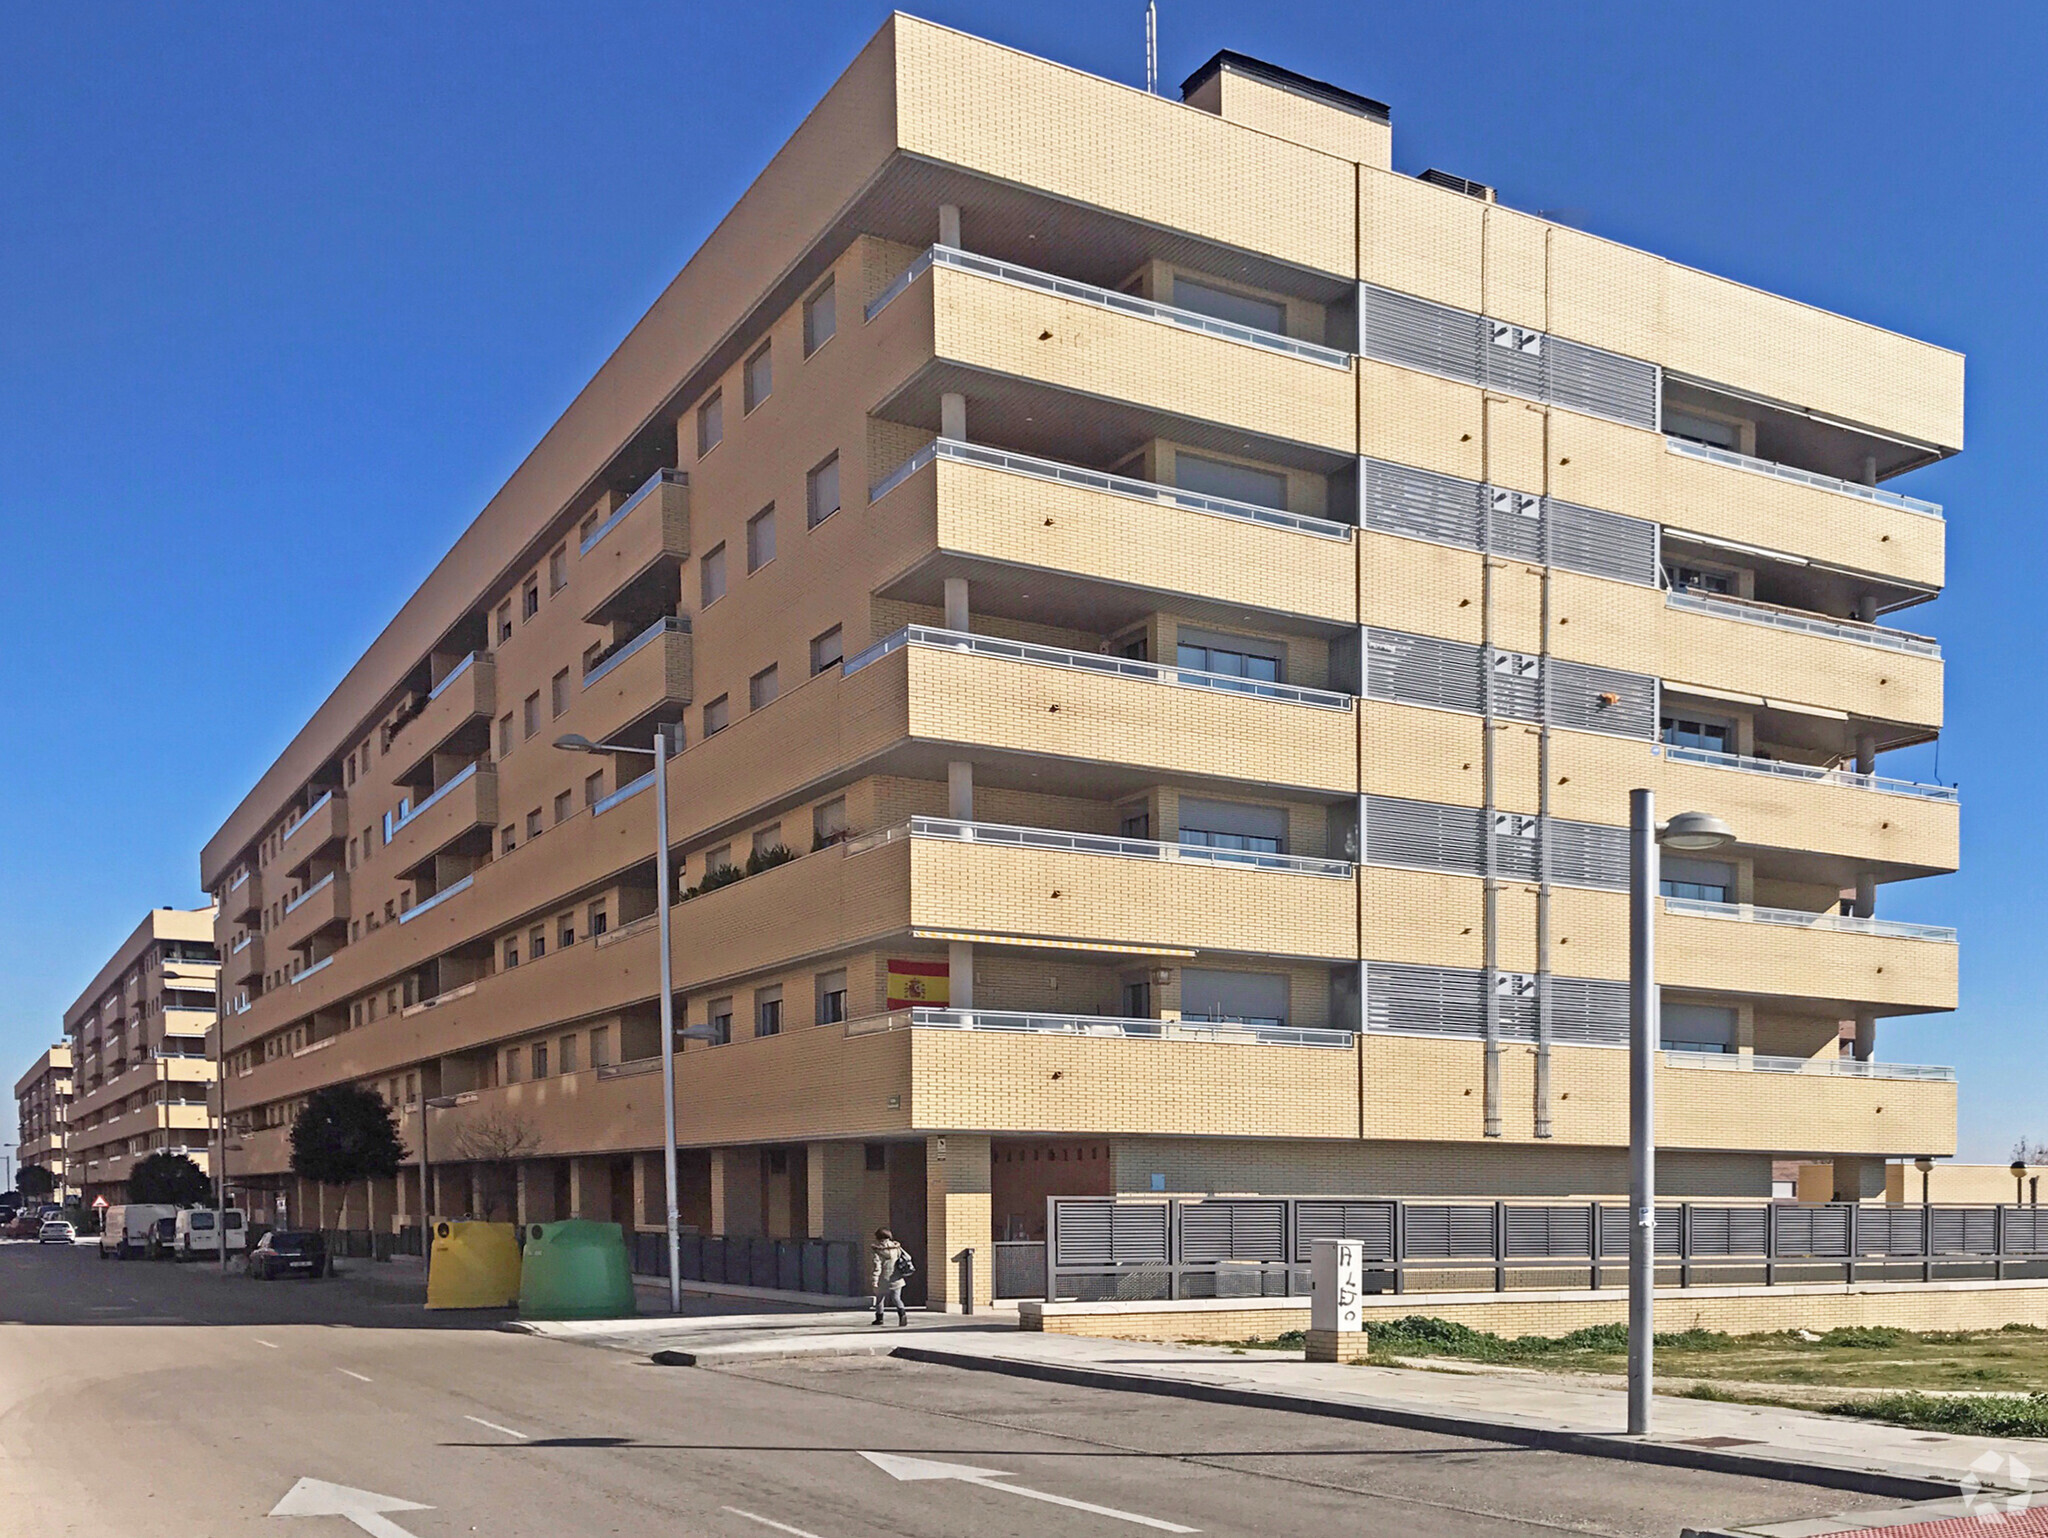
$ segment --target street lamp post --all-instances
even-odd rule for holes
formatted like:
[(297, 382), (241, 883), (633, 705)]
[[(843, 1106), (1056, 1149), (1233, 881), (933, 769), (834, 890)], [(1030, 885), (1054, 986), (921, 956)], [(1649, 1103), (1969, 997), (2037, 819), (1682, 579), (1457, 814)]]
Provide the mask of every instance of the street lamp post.
[(672, 898), (667, 773), (669, 742), (666, 726), (657, 724), (652, 749), (609, 743), (595, 743), (581, 734), (564, 735), (554, 741), (555, 748), (580, 753), (607, 752), (651, 756), (654, 762), (657, 849), (656, 858), (658, 891), (660, 1057), (664, 1110), (664, 1158), (669, 1297), (671, 1313), (680, 1314), (680, 1226), (678, 1200), (677, 1122), (674, 1056), (676, 1044), (673, 1017), (673, 985), (670, 914)]
[(459, 1104), (458, 1097), (449, 1095), (429, 1096), (423, 1093), (420, 1098), (420, 1206), (423, 1266), (429, 1278), (431, 1270), (431, 1207), (432, 1203), (431, 1164), (429, 1146), (429, 1109), (447, 1109)]
[(2009, 1172), (2014, 1176), (2016, 1184), (2015, 1205), (2025, 1205), (2025, 1183), (2028, 1167), (2023, 1159), (2015, 1158), (2009, 1167)]
[(1931, 1156), (1921, 1155), (1914, 1160), (1914, 1166), (1922, 1178), (1922, 1200), (1923, 1208), (1931, 1205), (1931, 1172), (1935, 1163)]
[(1653, 1369), (1655, 1253), (1654, 1078), (1659, 1031), (1659, 998), (1655, 970), (1655, 908), (1659, 886), (1660, 843), (1684, 851), (1706, 851), (1734, 842), (1735, 835), (1724, 822), (1710, 814), (1686, 811), (1660, 827), (1655, 820), (1654, 792), (1640, 788), (1630, 792), (1630, 925), (1629, 964), (1630, 1128), (1630, 1228), (1628, 1301), (1627, 1414), (1629, 1435), (1649, 1434)]

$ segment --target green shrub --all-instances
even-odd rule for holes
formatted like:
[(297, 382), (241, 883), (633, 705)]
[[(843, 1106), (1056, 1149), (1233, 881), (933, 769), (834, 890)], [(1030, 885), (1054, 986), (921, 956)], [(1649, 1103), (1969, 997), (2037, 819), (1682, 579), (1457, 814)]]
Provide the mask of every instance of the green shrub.
[(1823, 1346), (1866, 1349), (1883, 1349), (1894, 1348), (1908, 1343), (1912, 1338), (1910, 1332), (1896, 1327), (1836, 1327), (1823, 1334), (1819, 1343)]
[(1930, 1396), (1912, 1391), (1854, 1399), (1826, 1407), (1830, 1413), (1958, 1434), (1994, 1437), (2048, 1437), (2048, 1392), (2025, 1396)]
[(753, 875), (792, 861), (799, 857), (794, 851), (785, 845), (779, 843), (763, 849), (756, 850), (749, 855), (745, 868), (745, 875)]
[(699, 893), (709, 893), (743, 880), (748, 872), (738, 867), (728, 864), (707, 872), (695, 890)]

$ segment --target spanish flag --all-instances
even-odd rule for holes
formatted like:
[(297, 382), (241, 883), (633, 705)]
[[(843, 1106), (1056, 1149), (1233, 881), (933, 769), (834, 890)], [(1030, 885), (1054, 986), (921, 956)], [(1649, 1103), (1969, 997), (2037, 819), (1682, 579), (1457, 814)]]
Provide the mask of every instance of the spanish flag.
[(949, 964), (944, 961), (892, 959), (887, 962), (886, 983), (887, 1008), (891, 1011), (919, 1006), (945, 1008), (949, 1001)]

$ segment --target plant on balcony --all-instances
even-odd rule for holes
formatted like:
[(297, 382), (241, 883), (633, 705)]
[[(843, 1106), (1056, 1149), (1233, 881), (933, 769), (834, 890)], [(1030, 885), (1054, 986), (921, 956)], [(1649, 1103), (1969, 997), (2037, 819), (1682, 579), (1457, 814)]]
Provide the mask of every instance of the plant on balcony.
[(19, 1194), (30, 1201), (39, 1202), (47, 1201), (56, 1186), (56, 1180), (50, 1171), (42, 1166), (30, 1164), (22, 1167), (19, 1173), (17, 1187)]
[(681, 896), (684, 900), (728, 886), (745, 878), (750, 872), (739, 867), (727, 864), (710, 871), (698, 885), (686, 889)]
[(187, 1155), (159, 1151), (148, 1155), (137, 1162), (129, 1174), (128, 1199), (136, 1203), (173, 1205), (181, 1208), (200, 1205), (209, 1201), (213, 1193), (212, 1184), (205, 1172)]
[(779, 843), (751, 852), (746, 863), (745, 875), (753, 875), (795, 860), (799, 856), (787, 846)]
[(377, 1092), (361, 1086), (344, 1084), (325, 1087), (312, 1093), (294, 1121), (290, 1132), (291, 1168), (298, 1177), (343, 1188), (338, 1227), (347, 1228), (348, 1189), (361, 1182), (394, 1178), (408, 1151), (398, 1131), (396, 1115)]

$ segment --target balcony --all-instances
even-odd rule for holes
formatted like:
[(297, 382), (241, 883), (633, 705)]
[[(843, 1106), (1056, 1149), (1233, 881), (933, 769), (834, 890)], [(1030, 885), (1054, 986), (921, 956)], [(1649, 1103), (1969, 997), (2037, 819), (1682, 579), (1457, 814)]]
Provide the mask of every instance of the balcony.
[(385, 842), (394, 855), (401, 877), (411, 880), (439, 854), (453, 851), (477, 854), (488, 852), (491, 832), (498, 820), (497, 774), (494, 768), (480, 761), (472, 762), (390, 824)]
[(245, 985), (252, 980), (261, 978), (267, 969), (266, 948), (263, 937), (258, 931), (248, 931), (231, 948), (229, 962), (225, 970), (229, 982), (236, 985)]
[(660, 469), (579, 543), (579, 578), (591, 600), (583, 619), (590, 623), (607, 623), (610, 607), (625, 593), (657, 572), (678, 573), (690, 554), (690, 491), (688, 474), (677, 469)]
[(426, 777), (434, 754), (445, 752), (479, 752), (488, 747), (489, 723), (496, 712), (495, 661), (488, 652), (472, 652), (461, 660), (432, 689), (415, 715), (391, 738), (390, 750), (394, 784), (413, 784)]
[(345, 841), (349, 832), (346, 798), (339, 792), (331, 790), (324, 793), (285, 828), (276, 865), (289, 874), (296, 875), (305, 870), (315, 857)]
[[(1141, 613), (1131, 594), (1169, 592), (1349, 625), (1357, 613), (1352, 531), (1345, 523), (1189, 491), (1030, 455), (940, 438), (885, 476), (870, 494), (888, 531), (957, 559), (987, 562), (996, 567), (1072, 574), (1104, 584), (1103, 604)], [(940, 574), (921, 569), (885, 594), (936, 604)]]
[(1940, 657), (1940, 644), (1935, 639), (1885, 627), (1810, 613), (1802, 610), (1726, 595), (1677, 588), (1666, 591), (1666, 607), (1775, 628), (1791, 633), (1823, 637), (1924, 657)]
[(1348, 1049), (1354, 1045), (1354, 1033), (1346, 1030), (1226, 1023), (1188, 1022), (1145, 1017), (1112, 1017), (1013, 1011), (957, 1010), (916, 1007), (847, 1023), (848, 1036), (890, 1029), (932, 1029), (978, 1031), (1159, 1042), (1199, 1042)]
[(224, 917), (231, 923), (248, 924), (260, 921), (265, 905), (263, 877), (260, 873), (245, 869), (241, 876), (230, 885), (223, 907)]
[(330, 872), (287, 903), (279, 927), (266, 937), (266, 941), (277, 946), (279, 954), (273, 961), (281, 960), (283, 952), (308, 948), (315, 938), (346, 930), (350, 911), (348, 876), (341, 872)]
[(1349, 793), (1354, 783), (1355, 733), (1350, 695), (921, 626), (909, 626), (848, 660), (844, 673), (853, 677), (901, 651), (907, 679), (908, 731), (914, 737), (1081, 761), (1114, 759), (1176, 773)]
[(1941, 505), (1867, 485), (1740, 454), (1732, 450), (1673, 436), (1666, 439), (1667, 452), (1693, 459), (1865, 501), (1939, 520), (1944, 516)]
[(582, 707), (593, 739), (601, 739), (667, 705), (686, 703), (692, 699), (692, 639), (688, 618), (667, 614), (597, 659), (582, 676)]
[(1868, 1006), (1885, 1013), (1953, 1010), (1957, 1001), (1957, 949), (1954, 929), (1843, 915), (1665, 898), (1658, 940), (1661, 981), (1673, 988), (1787, 998), (1851, 1009)]

